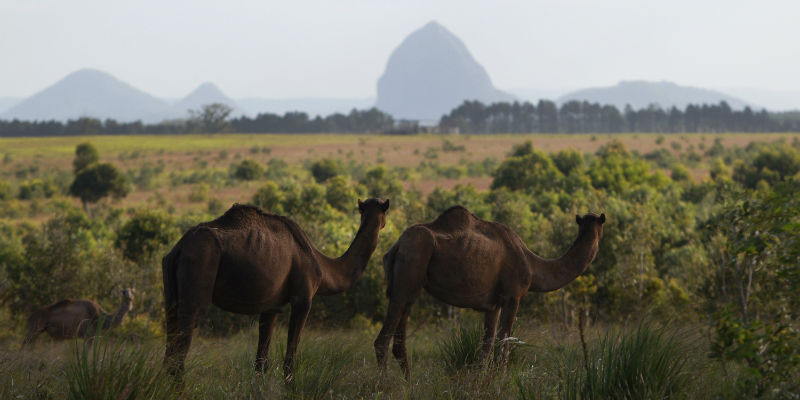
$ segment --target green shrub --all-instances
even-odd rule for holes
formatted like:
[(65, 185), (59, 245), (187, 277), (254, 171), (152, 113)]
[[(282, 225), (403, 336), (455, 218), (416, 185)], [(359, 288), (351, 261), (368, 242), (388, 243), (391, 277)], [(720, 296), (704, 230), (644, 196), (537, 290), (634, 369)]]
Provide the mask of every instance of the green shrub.
[(265, 169), (259, 164), (252, 160), (246, 159), (234, 167), (234, 178), (242, 180), (255, 180), (260, 178), (264, 175)]
[(152, 256), (155, 251), (173, 242), (180, 233), (177, 229), (173, 217), (161, 211), (148, 209), (138, 209), (132, 216), (120, 229), (114, 244), (117, 249), (121, 250), (125, 258), (138, 263)]
[(193, 187), (191, 192), (189, 196), (189, 201), (195, 203), (200, 202), (204, 202), (208, 201), (209, 197), (209, 192), (210, 188), (208, 184), (204, 183), (199, 183)]
[(312, 175), (317, 183), (323, 183), (340, 173), (340, 167), (339, 163), (335, 160), (328, 158), (324, 158), (313, 163), (310, 168)]
[(279, 214), (283, 213), (282, 203), (284, 200), (284, 196), (280, 189), (275, 182), (270, 181), (260, 188), (257, 191), (253, 196), (252, 203), (269, 213)]

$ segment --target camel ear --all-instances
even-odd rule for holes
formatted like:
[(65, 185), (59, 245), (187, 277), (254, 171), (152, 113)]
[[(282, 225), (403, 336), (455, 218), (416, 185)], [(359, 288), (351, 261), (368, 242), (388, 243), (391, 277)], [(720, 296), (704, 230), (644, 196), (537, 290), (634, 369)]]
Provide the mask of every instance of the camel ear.
[(389, 208), (390, 204), (390, 200), (388, 199), (386, 199), (380, 206), (383, 212), (385, 213)]
[(363, 207), (364, 203), (360, 200), (362, 199), (358, 199), (358, 206), (359, 212), (363, 212)]
[(578, 215), (576, 213), (576, 220), (577, 224), (579, 224), (580, 225), (582, 221), (582, 218)]
[(605, 215), (604, 213), (601, 213), (600, 218), (599, 220), (602, 225), (605, 221), (606, 220)]

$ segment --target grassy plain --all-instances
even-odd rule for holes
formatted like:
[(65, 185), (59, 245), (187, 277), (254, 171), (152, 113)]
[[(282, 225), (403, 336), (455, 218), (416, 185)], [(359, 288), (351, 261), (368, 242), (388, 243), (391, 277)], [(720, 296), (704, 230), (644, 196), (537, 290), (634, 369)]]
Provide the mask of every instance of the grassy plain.
[[(514, 343), (508, 367), (492, 364), (482, 370), (470, 365), (459, 368), (447, 359), (444, 342), (462, 340), (453, 321), (412, 329), (408, 340), (413, 379), (406, 383), (394, 360), (390, 360), (387, 375), (381, 376), (376, 367), (372, 344), (376, 331), (375, 327), (346, 330), (307, 329), (303, 335), (296, 364), (295, 381), (291, 384), (284, 384), (280, 367), (285, 346), (285, 327), (277, 328), (271, 349), (271, 369), (262, 377), (251, 372), (258, 331), (255, 327), (225, 339), (196, 338), (188, 358), (185, 397), (211, 399), (320, 399), (324, 398), (383, 399), (468, 399), (609, 398), (602, 390), (633, 391), (634, 398), (654, 398), (644, 394), (664, 391), (659, 398), (710, 398), (723, 393), (720, 383), (722, 371), (697, 352), (697, 342), (702, 339), (697, 332), (666, 329), (667, 334), (655, 345), (668, 354), (670, 366), (679, 366), (680, 370), (647, 376), (651, 381), (641, 387), (613, 388), (621, 384), (636, 385), (637, 375), (654, 373), (656, 366), (630, 364), (624, 359), (636, 353), (633, 347), (620, 346), (614, 359), (619, 368), (637, 367), (626, 382), (617, 382), (590, 395), (586, 390), (583, 360), (577, 331), (564, 332), (530, 324), (522, 320), (514, 333), (522, 341)], [(160, 366), (164, 340), (128, 341), (112, 338), (97, 340), (92, 348), (84, 349), (83, 342), (41, 343), (35, 351), (3, 351), (0, 366), (0, 395), (4, 398), (81, 398), (85, 390), (94, 390), (96, 398), (177, 398)], [(601, 363), (603, 347), (608, 345), (607, 326), (588, 329), (587, 338), (592, 374)], [(471, 315), (463, 324), (478, 326), (477, 315)], [(619, 343), (625, 336), (611, 334), (612, 342)], [(624, 331), (635, 339), (635, 325)], [(144, 381), (150, 384), (146, 387), (134, 387)], [(450, 349), (451, 356), (462, 349)]]
[[(163, 163), (166, 172), (190, 170), (196, 167), (226, 169), (233, 162), (249, 159), (264, 163), (274, 158), (283, 160), (290, 164), (301, 164), (325, 157), (368, 164), (383, 164), (387, 166), (414, 167), (425, 161), (446, 165), (457, 165), (489, 158), (502, 161), (514, 145), (531, 141), (535, 148), (547, 152), (574, 149), (584, 153), (593, 153), (603, 145), (613, 140), (621, 140), (629, 150), (644, 154), (660, 149), (665, 149), (677, 156), (691, 152), (701, 153), (718, 139), (724, 147), (743, 147), (754, 141), (800, 140), (800, 134), (764, 134), (539, 134), (517, 135), (412, 135), (408, 136), (321, 134), (247, 134), (95, 136), (50, 137), (46, 138), (0, 138), (0, 157), (5, 157), (3, 168), (34, 163), (46, 170), (69, 170), (77, 143), (90, 142), (98, 149), (102, 161), (115, 163), (124, 170), (138, 168), (149, 163)], [(406, 186), (418, 189), (425, 195), (438, 186), (449, 189), (458, 184), (471, 184), (482, 191), (489, 188), (492, 179), (487, 176), (464, 176), (457, 178), (422, 178), (406, 182)], [(138, 190), (124, 200), (122, 205), (129, 206), (141, 204), (156, 196), (181, 204), (191, 189), (184, 187), (159, 190)], [(245, 184), (216, 192), (222, 203), (247, 202), (257, 186)], [(708, 166), (702, 164), (691, 168), (692, 175), (698, 182), (708, 176)], [(456, 151), (441, 151), (445, 141), (463, 149)]]

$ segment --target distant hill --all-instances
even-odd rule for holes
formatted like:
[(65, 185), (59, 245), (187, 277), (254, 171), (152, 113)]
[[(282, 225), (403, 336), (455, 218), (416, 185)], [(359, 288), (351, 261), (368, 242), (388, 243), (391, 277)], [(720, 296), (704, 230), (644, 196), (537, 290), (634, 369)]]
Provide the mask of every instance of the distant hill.
[(748, 105), (753, 106), (735, 97), (713, 90), (678, 85), (672, 82), (622, 81), (616, 85), (610, 87), (592, 88), (584, 89), (566, 94), (556, 99), (559, 104), (572, 100), (585, 101), (614, 105), (622, 111), (628, 103), (635, 109), (645, 108), (654, 103), (666, 109), (675, 106), (683, 110), (688, 104), (715, 104), (725, 100), (732, 108), (741, 109)]
[(11, 97), (0, 97), (0, 114), (1, 114), (15, 105), (24, 100), (23, 98)]
[(376, 107), (393, 115), (397, 118), (428, 120), (436, 120), (466, 100), (479, 100), (486, 103), (513, 100), (514, 97), (496, 89), (493, 85), (487, 72), (472, 56), (462, 41), (437, 22), (433, 21), (412, 33), (394, 50), (389, 59), (385, 70), (378, 82)]
[(60, 81), (13, 106), (0, 116), (5, 119), (16, 118), (26, 120), (63, 120), (87, 116), (104, 119), (110, 118), (122, 121), (131, 121), (162, 113), (169, 106), (166, 102), (139, 90), (102, 71), (91, 69), (83, 69), (68, 75)]
[(171, 105), (165, 115), (158, 119), (167, 119), (184, 118), (188, 117), (189, 110), (199, 110), (202, 106), (214, 103), (222, 103), (234, 108), (234, 115), (243, 114), (237, 102), (226, 95), (215, 85), (209, 82), (205, 82), (199, 86), (193, 91), (183, 98)]

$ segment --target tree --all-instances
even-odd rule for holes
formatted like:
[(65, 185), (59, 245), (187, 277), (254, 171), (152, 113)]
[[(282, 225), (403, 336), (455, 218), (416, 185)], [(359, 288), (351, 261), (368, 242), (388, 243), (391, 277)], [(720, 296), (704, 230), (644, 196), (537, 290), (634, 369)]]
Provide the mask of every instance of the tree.
[(99, 161), (99, 157), (97, 149), (89, 142), (85, 142), (77, 145), (75, 151), (75, 157), (73, 161), (74, 172), (77, 173), (79, 172), (88, 166), (96, 163)]
[(79, 197), (85, 210), (89, 203), (94, 203), (105, 197), (110, 195), (116, 198), (121, 198), (126, 196), (129, 192), (129, 188), (125, 176), (119, 172), (115, 166), (107, 163), (101, 164), (93, 164), (79, 171), (76, 176), (69, 189), (70, 196)]
[(223, 103), (214, 103), (205, 105), (198, 110), (189, 110), (191, 124), (194, 128), (194, 130), (209, 133), (218, 133), (226, 131), (229, 127), (227, 120), (233, 110), (233, 108)]

